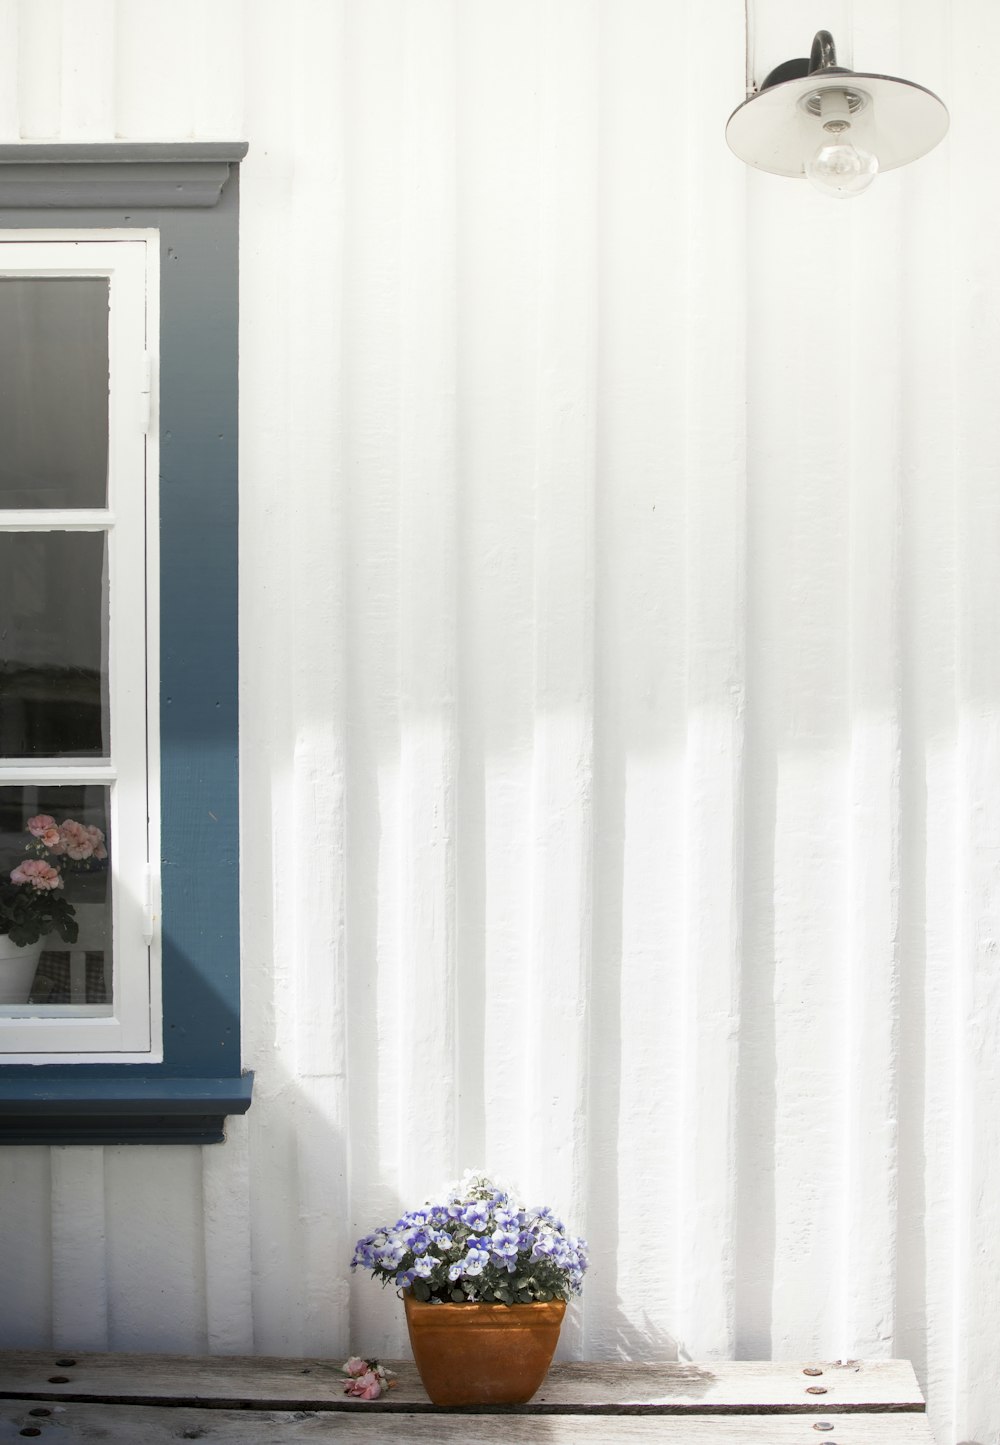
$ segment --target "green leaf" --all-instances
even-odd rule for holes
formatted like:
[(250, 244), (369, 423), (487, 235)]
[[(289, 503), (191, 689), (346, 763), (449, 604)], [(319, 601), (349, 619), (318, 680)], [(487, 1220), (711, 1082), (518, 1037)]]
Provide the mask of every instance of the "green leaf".
[(416, 1299), (422, 1302), (430, 1301), (431, 1291), (425, 1280), (418, 1279), (413, 1281), (413, 1292)]
[(465, 1302), (465, 1294), (460, 1288), (453, 1288), (451, 1291), (450, 1297), (453, 1302)]

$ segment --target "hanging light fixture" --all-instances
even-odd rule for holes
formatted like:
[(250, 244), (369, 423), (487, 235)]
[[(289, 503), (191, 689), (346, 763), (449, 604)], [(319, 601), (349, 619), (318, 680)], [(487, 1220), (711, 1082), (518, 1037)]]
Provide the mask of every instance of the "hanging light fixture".
[(937, 96), (918, 84), (894, 77), (857, 72), (838, 66), (834, 41), (829, 31), (816, 33), (810, 58), (788, 60), (770, 72), (760, 89), (733, 112), (726, 126), (727, 143), (738, 157), (755, 168), (792, 178), (807, 178), (827, 195), (843, 199), (864, 192), (878, 174), (922, 157), (941, 141), (949, 126), (948, 110)]

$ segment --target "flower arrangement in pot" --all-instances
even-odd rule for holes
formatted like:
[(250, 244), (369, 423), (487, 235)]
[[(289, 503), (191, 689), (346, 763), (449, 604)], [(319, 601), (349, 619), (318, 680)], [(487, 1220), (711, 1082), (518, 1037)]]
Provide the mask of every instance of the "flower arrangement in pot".
[(73, 904), (64, 895), (64, 873), (90, 872), (103, 865), (108, 857), (104, 834), (99, 828), (67, 818), (59, 824), (48, 814), (31, 817), (26, 824), (29, 841), (24, 848), (25, 856), (12, 868), (0, 871), (0, 963), (4, 964), (0, 982), (0, 1003), (27, 1002), (43, 941), (52, 933), (72, 945), (79, 933)]
[(430, 1202), (358, 1241), (350, 1267), (367, 1269), (385, 1285), (393, 1281), (402, 1295), (414, 1360), (431, 1401), (439, 1405), (523, 1404), (538, 1390), (552, 1360), (568, 1298), (580, 1292), (587, 1263), (586, 1242), (569, 1234), (549, 1207), (526, 1208), (482, 1172), (469, 1172), (437, 1202)]

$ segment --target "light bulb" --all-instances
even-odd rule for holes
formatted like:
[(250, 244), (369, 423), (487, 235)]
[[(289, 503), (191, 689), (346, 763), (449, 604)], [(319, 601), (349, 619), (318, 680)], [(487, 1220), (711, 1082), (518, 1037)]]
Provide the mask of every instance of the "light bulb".
[(861, 194), (870, 186), (878, 172), (878, 161), (876, 156), (840, 138), (824, 141), (806, 164), (805, 173), (809, 180), (828, 197), (847, 198)]
[(819, 112), (823, 134), (820, 146), (805, 166), (805, 174), (812, 183), (826, 195), (841, 198), (848, 198), (866, 191), (878, 172), (878, 160), (872, 153), (854, 146), (850, 139), (852, 127), (851, 97), (848, 92), (828, 88), (819, 96)]

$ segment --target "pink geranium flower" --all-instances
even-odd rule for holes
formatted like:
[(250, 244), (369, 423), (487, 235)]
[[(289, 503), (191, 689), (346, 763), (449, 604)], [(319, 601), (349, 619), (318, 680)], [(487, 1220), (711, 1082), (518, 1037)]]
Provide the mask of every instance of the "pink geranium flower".
[(368, 1361), (359, 1357), (351, 1357), (342, 1367), (343, 1371), (351, 1377), (358, 1377), (368, 1372), (370, 1367)]
[(60, 839), (59, 830), (53, 817), (49, 815), (38, 815), (29, 819), (27, 823), (27, 830), (47, 847), (51, 848), (59, 843)]
[(16, 884), (29, 884), (38, 890), (53, 890), (63, 887), (63, 881), (58, 871), (42, 860), (31, 859), (19, 864), (10, 874), (11, 881)]
[(95, 841), (90, 835), (86, 826), (74, 820), (68, 819), (59, 826), (59, 843), (50, 850), (54, 853), (65, 853), (73, 860), (79, 861), (92, 857), (95, 847)]

